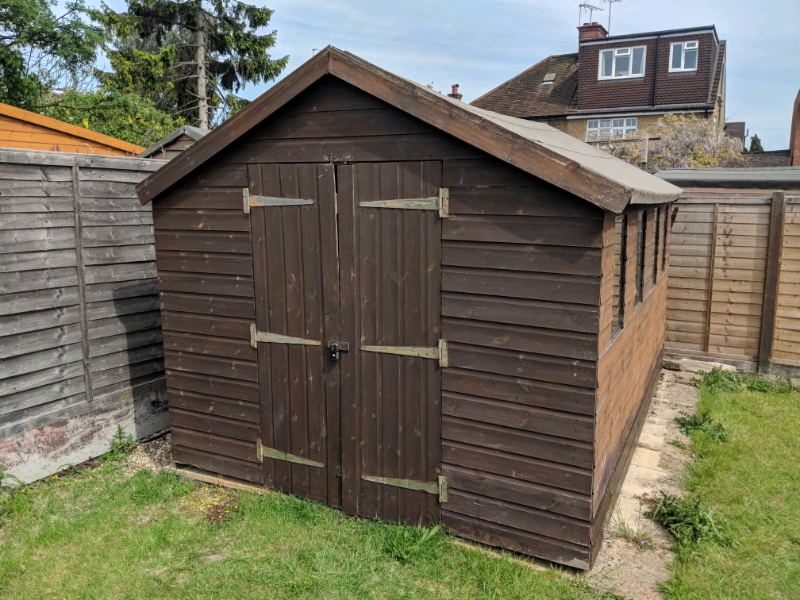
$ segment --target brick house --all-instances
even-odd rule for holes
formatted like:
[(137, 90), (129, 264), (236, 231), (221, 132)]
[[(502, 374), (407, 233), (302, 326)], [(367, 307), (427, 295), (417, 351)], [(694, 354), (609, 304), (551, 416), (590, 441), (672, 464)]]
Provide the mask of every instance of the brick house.
[(654, 123), (665, 113), (684, 113), (725, 123), (725, 41), (719, 40), (714, 26), (615, 36), (609, 37), (605, 28), (597, 23), (587, 23), (579, 28), (579, 48), (577, 53), (549, 57), (472, 102), (475, 106), (512, 116), (544, 122), (577, 138), (587, 141), (597, 137), (630, 135)]

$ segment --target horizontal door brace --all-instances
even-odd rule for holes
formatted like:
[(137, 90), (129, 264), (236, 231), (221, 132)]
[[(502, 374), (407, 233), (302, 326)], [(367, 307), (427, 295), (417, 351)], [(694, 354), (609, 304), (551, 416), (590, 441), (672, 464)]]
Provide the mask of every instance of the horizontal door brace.
[(264, 447), (260, 438), (256, 443), (257, 458), (261, 463), (265, 457), (313, 467), (322, 468), (326, 466), (322, 463), (294, 455), (282, 452), (272, 448)]
[(388, 208), (401, 209), (424, 210), (438, 210), (441, 218), (449, 217), (449, 190), (446, 188), (440, 188), (438, 196), (422, 198), (394, 199), (390, 200), (371, 201), (359, 202), (359, 206), (365, 208)]
[(255, 324), (250, 324), (250, 330), (251, 346), (257, 349), (257, 343), (260, 342), (315, 346), (322, 346), (320, 341), (288, 336), (266, 332), (257, 331)]
[(439, 496), (439, 503), (445, 503), (448, 501), (447, 496), (447, 482), (445, 477), (439, 476), (437, 482), (426, 482), (414, 480), (362, 475), (361, 479), (366, 481), (412, 490), (420, 491)]
[(250, 212), (250, 207), (267, 206), (288, 206), (311, 205), (315, 202), (309, 199), (297, 199), (285, 198), (257, 195), (250, 195), (248, 188), (243, 188), (243, 206), (245, 214)]
[(446, 340), (439, 340), (437, 347), (386, 346), (371, 346), (365, 345), (360, 347), (361, 351), (389, 354), (435, 359), (439, 360), (440, 367), (448, 367), (448, 353)]

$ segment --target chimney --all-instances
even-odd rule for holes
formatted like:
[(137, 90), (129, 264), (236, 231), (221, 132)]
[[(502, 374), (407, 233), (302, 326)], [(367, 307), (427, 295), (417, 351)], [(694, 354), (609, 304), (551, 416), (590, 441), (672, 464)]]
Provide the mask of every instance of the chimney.
[(799, 91), (794, 103), (791, 123), (790, 138), (790, 154), (791, 166), (800, 166), (800, 93)]
[(447, 96), (457, 100), (461, 100), (462, 98), (462, 94), (458, 93), (459, 88), (459, 84), (454, 84), (450, 87), (452, 87), (452, 92)]
[(605, 38), (608, 34), (607, 29), (597, 22), (593, 22), (591, 23), (585, 23), (581, 26), (578, 27), (579, 33), (579, 41), (582, 41), (592, 39)]

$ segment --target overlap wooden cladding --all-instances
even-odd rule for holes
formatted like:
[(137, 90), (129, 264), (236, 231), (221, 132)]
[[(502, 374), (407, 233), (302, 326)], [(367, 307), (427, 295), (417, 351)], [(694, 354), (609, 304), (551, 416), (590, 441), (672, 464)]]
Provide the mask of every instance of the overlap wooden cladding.
[[(586, 569), (600, 545), (604, 514), (623, 472), (660, 365), (664, 329), (666, 274), (654, 269), (654, 206), (666, 224), (666, 205), (681, 191), (545, 126), (503, 117), (453, 101), (330, 47), (138, 187), (141, 200), (153, 204), (168, 387), (175, 460), (327, 503), (349, 514), (424, 525), (439, 521), (457, 535)], [(650, 261), (642, 283), (643, 302), (636, 302), (636, 244), (629, 244), (624, 270), (623, 329), (611, 336), (616, 214), (648, 212), (643, 255)], [(629, 218), (626, 233), (636, 239), (635, 218)]]

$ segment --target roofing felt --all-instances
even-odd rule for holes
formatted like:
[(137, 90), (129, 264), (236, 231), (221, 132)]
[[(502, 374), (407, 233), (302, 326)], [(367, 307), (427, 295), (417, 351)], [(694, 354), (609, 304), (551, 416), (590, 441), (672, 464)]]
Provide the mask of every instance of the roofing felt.
[(494, 113), (456, 100), (372, 65), (356, 56), (328, 46), (245, 108), (137, 186), (140, 200), (147, 203), (202, 166), (323, 76), (329, 74), (499, 159), (607, 210), (619, 213), (630, 203), (638, 204), (670, 202), (678, 198), (682, 190), (547, 125)]
[(154, 153), (164, 148), (181, 136), (185, 134), (196, 141), (208, 134), (212, 130), (191, 126), (184, 126), (178, 128), (171, 133), (156, 142), (139, 154), (140, 157), (145, 158), (150, 156)]

